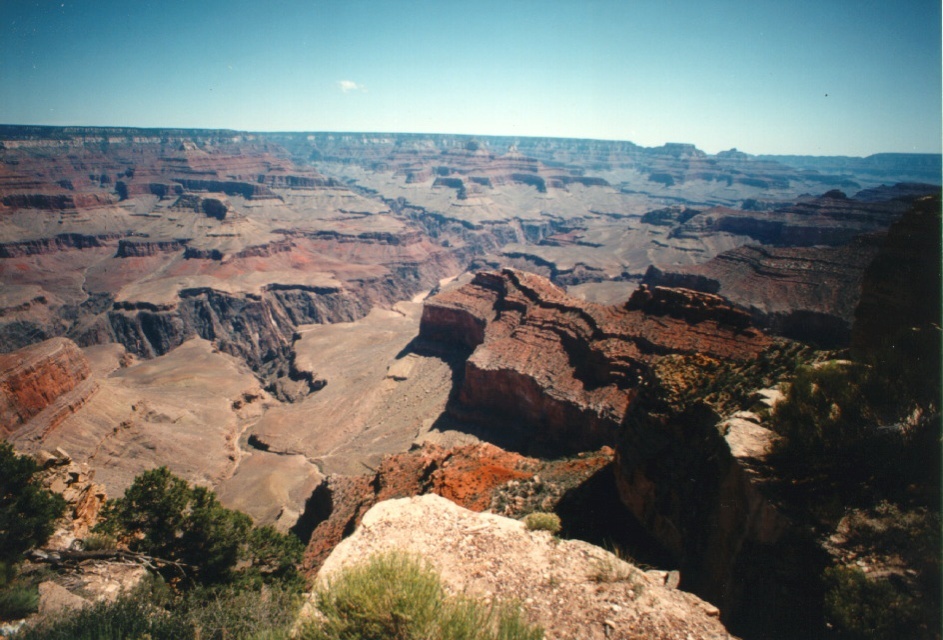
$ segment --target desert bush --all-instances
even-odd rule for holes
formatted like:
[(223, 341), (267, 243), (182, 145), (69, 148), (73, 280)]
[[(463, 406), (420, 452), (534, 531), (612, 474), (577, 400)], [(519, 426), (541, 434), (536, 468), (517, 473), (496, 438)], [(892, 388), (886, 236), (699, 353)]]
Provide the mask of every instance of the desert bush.
[(537, 531), (548, 531), (552, 534), (558, 533), (561, 529), (561, 521), (558, 515), (553, 513), (541, 512), (535, 512), (527, 515), (523, 520), (528, 530)]
[(110, 535), (97, 533), (91, 533), (81, 540), (82, 549), (87, 551), (104, 550), (112, 550), (117, 548), (117, 541), (115, 537)]
[(269, 587), (259, 591), (230, 588), (202, 588), (193, 590), (184, 595), (174, 593), (160, 578), (154, 577), (132, 590), (121, 595), (113, 602), (99, 602), (78, 611), (69, 611), (40, 620), (26, 627), (16, 635), (17, 640), (125, 640), (129, 638), (147, 638), (151, 640), (190, 640), (287, 639), (300, 605), (300, 595)]
[(345, 569), (316, 593), (316, 602), (322, 617), (305, 625), (300, 636), (305, 640), (537, 640), (543, 635), (541, 630), (528, 624), (523, 618), (519, 609), (511, 605), (486, 606), (469, 598), (448, 598), (436, 572), (423, 560), (406, 554), (393, 552), (374, 556), (362, 564)]
[(183, 566), (169, 566), (164, 569), (166, 577), (184, 586), (240, 583), (257, 588), (262, 584), (274, 584), (297, 591), (303, 589), (303, 581), (295, 568), (303, 553), (303, 544), (296, 537), (279, 533), (272, 527), (253, 528), (251, 518), (245, 514), (223, 507), (212, 491), (204, 487), (191, 487), (183, 480), (175, 476), (165, 466), (139, 474), (122, 497), (108, 502), (104, 512), (104, 520), (96, 529), (97, 534), (117, 537), (133, 549)]
[(39, 602), (38, 591), (35, 586), (15, 583), (0, 590), (0, 620), (9, 621), (22, 619), (37, 611)]
[(883, 483), (890, 486), (901, 469), (892, 469), (892, 461), (902, 459), (912, 446), (913, 436), (926, 426), (910, 422), (920, 422), (924, 413), (912, 399), (904, 397), (898, 386), (889, 382), (874, 366), (844, 361), (810, 367), (800, 367), (787, 387), (784, 399), (777, 404), (772, 415), (772, 426), (782, 437), (775, 451), (794, 473), (807, 474), (822, 471), (830, 474), (833, 479), (852, 484), (877, 474), (884, 476)]
[(229, 640), (237, 638), (287, 638), (301, 605), (301, 595), (285, 589), (267, 587), (257, 590), (229, 586), (205, 591), (199, 590), (188, 594), (175, 613), (199, 640)]
[(50, 492), (41, 486), (38, 476), (38, 466), (32, 458), (16, 454), (9, 442), (0, 442), (0, 562), (18, 562), (25, 550), (44, 544), (54, 530), (56, 521), (62, 514), (65, 508), (65, 502), (61, 495)]
[(882, 578), (870, 579), (861, 571), (853, 567), (836, 566), (826, 569), (823, 575), (825, 583), (825, 618), (840, 638), (877, 640), (921, 637), (913, 622), (917, 616), (917, 607), (912, 597), (896, 588), (889, 580)]
[(20, 630), (16, 635), (16, 640), (124, 640), (130, 638), (149, 638), (153, 640), (185, 640), (195, 637), (182, 619), (154, 606), (148, 598), (142, 598), (138, 592), (121, 596), (113, 602), (102, 601), (76, 611), (68, 611), (59, 615), (49, 616)]

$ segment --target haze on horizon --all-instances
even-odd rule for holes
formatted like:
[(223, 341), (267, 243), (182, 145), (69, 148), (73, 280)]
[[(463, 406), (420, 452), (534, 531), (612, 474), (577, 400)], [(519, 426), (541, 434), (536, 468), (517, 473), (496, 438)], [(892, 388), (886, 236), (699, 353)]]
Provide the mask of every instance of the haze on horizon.
[(241, 1), (94, 2), (6, 0), (0, 4), (0, 122), (10, 124), (214, 128), (260, 131), (354, 131), (562, 137), (628, 140), (644, 146), (687, 141), (711, 153), (734, 147), (749, 153), (864, 156), (880, 152), (941, 152), (941, 7), (938, 0), (909, 0), (900, 3), (799, 0), (788, 3), (767, 1), (629, 1), (403, 2), (359, 0), (248, 2)]

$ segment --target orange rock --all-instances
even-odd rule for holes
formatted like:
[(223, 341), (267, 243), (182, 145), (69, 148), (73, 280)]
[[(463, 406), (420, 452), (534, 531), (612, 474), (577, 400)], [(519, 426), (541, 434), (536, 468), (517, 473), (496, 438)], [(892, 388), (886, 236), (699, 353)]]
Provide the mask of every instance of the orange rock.
[(63, 338), (55, 338), (0, 356), (0, 435), (8, 437), (63, 395), (71, 391), (88, 378), (90, 371), (88, 362), (81, 350), (70, 340)]

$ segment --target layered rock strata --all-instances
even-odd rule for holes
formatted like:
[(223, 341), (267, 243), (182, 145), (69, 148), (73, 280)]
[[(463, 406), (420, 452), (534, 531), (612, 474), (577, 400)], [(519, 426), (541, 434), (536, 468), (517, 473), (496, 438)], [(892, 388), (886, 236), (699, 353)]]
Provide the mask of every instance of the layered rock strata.
[(862, 278), (866, 267), (876, 255), (881, 241), (880, 236), (861, 236), (849, 245), (838, 247), (781, 247), (746, 245), (719, 255), (707, 262), (694, 266), (668, 269), (651, 266), (641, 282), (651, 286), (682, 287), (720, 295), (749, 313), (754, 324), (779, 335), (831, 347), (845, 345), (849, 342), (854, 313), (860, 295)]
[(471, 351), (452, 412), (469, 421), (495, 421), (506, 429), (502, 443), (514, 448), (555, 452), (588, 450), (612, 443), (651, 365), (664, 355), (701, 353), (717, 359), (752, 359), (771, 343), (767, 337), (750, 326), (748, 315), (729, 306), (720, 297), (682, 289), (641, 287), (623, 307), (610, 307), (582, 302), (572, 298), (540, 276), (507, 269), (500, 272), (479, 273), (470, 284), (436, 296), (425, 304), (419, 337)]
[(848, 197), (843, 191), (833, 190), (818, 197), (806, 197), (791, 205), (766, 212), (720, 207), (715, 207), (692, 216), (670, 232), (673, 237), (698, 237), (719, 233), (726, 233), (749, 237), (753, 240), (767, 245), (784, 246), (836, 246), (848, 244), (859, 234), (884, 230), (911, 207), (913, 199), (919, 195), (928, 195), (938, 191), (938, 186), (914, 184), (894, 187), (882, 187), (863, 193), (861, 197)]
[[(89, 378), (90, 371), (88, 362), (81, 350), (70, 340), (63, 338), (54, 338), (8, 354), (0, 355), (0, 436), (7, 438), (18, 432), (44, 411), (41, 429), (50, 430), (85, 402), (96, 388)], [(38, 422), (30, 425), (31, 431), (38, 427)]]

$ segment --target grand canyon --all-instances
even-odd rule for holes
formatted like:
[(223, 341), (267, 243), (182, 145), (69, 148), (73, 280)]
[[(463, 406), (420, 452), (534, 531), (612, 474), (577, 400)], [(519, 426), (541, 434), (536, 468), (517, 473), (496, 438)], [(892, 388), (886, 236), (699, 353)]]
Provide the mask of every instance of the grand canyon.
[[(887, 153), (860, 158), (749, 155), (733, 149), (711, 155), (683, 142), (648, 148), (627, 142), (576, 139), (381, 133), (269, 133), (221, 130), (3, 126), (0, 135), (0, 437), (52, 469), (71, 469), (72, 529), (62, 545), (86, 534), (106, 496), (119, 497), (142, 471), (164, 466), (189, 483), (214, 489), (221, 502), (304, 542), (303, 570), (312, 581), (357, 544), (378, 546), (378, 526), (447, 557), (449, 544), (476, 531), (503, 531), (487, 567), (535, 552), (495, 518), (555, 511), (562, 523), (558, 568), (607, 549), (626, 556), (647, 587), (643, 598), (610, 583), (562, 585), (582, 616), (569, 619), (553, 604), (557, 586), (459, 580), (462, 589), (513, 593), (552, 637), (822, 637), (828, 634), (825, 570), (849, 566), (898, 585), (916, 603), (914, 637), (939, 637), (938, 576), (902, 551), (861, 541), (862, 521), (886, 531), (891, 502), (907, 517), (939, 523), (939, 351), (923, 350), (915, 363), (895, 339), (904, 332), (940, 340), (940, 155)], [(822, 477), (801, 473), (783, 449), (776, 415), (800, 365), (813, 372), (881, 356), (889, 346), (906, 355), (900, 367), (920, 368), (935, 393), (891, 419), (908, 438), (896, 463), (902, 500), (874, 499), (875, 473), (858, 493), (824, 491)], [(392, 500), (408, 498), (403, 513), (387, 513)], [(485, 561), (455, 556), (449, 566)]]

